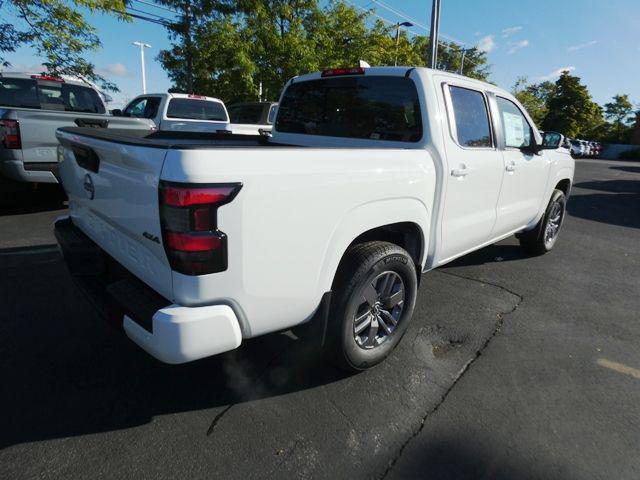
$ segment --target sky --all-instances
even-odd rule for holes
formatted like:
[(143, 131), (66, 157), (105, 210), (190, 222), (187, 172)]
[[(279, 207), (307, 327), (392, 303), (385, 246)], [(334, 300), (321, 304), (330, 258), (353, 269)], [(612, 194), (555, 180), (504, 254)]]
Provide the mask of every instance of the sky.
[[(460, 42), (467, 46), (477, 46), (487, 51), (491, 70), (490, 80), (504, 88), (510, 89), (518, 76), (526, 76), (532, 82), (555, 79), (566, 68), (583, 80), (597, 103), (604, 104), (619, 92), (628, 94), (633, 102), (640, 103), (640, 0), (442, 0), (440, 38)], [(111, 108), (119, 107), (141, 92), (140, 59), (139, 48), (130, 43), (136, 40), (151, 44), (152, 48), (145, 50), (147, 92), (164, 92), (172, 85), (156, 58), (159, 51), (170, 46), (165, 29), (159, 25), (135, 19), (130, 23), (123, 23), (110, 16), (90, 14), (86, 17), (97, 29), (103, 45), (100, 51), (86, 54), (102, 75), (116, 83), (121, 91), (115, 95)], [(431, 16), (431, 0), (344, 0), (361, 8), (373, 9), (375, 14), (390, 23), (408, 20), (414, 23), (408, 34), (427, 34)], [(7, 56), (14, 71), (40, 71), (40, 60), (30, 48), (22, 48)], [(132, 0), (134, 8), (158, 15), (172, 17), (170, 12), (149, 5), (150, 0)]]

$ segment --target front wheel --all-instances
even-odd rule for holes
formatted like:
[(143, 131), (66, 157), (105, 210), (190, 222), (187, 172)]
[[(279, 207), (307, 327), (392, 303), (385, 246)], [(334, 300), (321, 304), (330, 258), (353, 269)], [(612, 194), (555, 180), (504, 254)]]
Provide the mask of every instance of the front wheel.
[(356, 245), (348, 251), (341, 265), (334, 283), (332, 303), (327, 332), (327, 351), (331, 361), (341, 368), (351, 371), (359, 371), (367, 369), (383, 361), (397, 345), (406, 331), (413, 312), (417, 291), (417, 278), (416, 269), (412, 258), (406, 251), (397, 245), (386, 242), (376, 241)]
[(552, 195), (544, 215), (534, 229), (519, 234), (518, 236), (521, 246), (529, 253), (535, 255), (541, 255), (551, 250), (555, 244), (563, 222), (566, 210), (566, 197), (563, 191), (555, 189)]

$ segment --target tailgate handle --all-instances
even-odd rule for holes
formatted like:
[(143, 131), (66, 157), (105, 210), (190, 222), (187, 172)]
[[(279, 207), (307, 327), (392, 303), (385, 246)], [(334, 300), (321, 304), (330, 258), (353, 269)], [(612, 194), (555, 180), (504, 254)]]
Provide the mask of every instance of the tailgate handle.
[(96, 119), (76, 118), (74, 121), (78, 127), (101, 128), (107, 128), (110, 120), (104, 119)]
[(98, 173), (99, 169), (100, 160), (98, 156), (94, 150), (85, 146), (75, 144), (70, 145), (77, 163), (80, 167), (95, 173)]

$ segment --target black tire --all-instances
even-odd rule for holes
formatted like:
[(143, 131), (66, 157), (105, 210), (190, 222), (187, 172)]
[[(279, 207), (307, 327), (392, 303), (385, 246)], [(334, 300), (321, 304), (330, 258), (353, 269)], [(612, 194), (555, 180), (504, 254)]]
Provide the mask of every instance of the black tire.
[[(534, 229), (519, 233), (518, 237), (521, 247), (528, 253), (532, 255), (541, 255), (546, 253), (554, 247), (562, 225), (566, 211), (566, 197), (563, 191), (555, 189), (552, 195), (544, 215)], [(549, 237), (549, 229), (554, 228), (554, 232)], [(552, 227), (548, 226), (551, 222), (555, 225)]]
[[(348, 371), (361, 371), (370, 368), (384, 360), (397, 345), (406, 331), (414, 309), (417, 290), (417, 280), (416, 269), (412, 258), (405, 250), (395, 244), (379, 241), (357, 244), (349, 250), (342, 261), (334, 282), (330, 313), (327, 327), (326, 350), (330, 360), (337, 366)], [(356, 318), (364, 319), (357, 323), (357, 328), (365, 328), (356, 334)]]

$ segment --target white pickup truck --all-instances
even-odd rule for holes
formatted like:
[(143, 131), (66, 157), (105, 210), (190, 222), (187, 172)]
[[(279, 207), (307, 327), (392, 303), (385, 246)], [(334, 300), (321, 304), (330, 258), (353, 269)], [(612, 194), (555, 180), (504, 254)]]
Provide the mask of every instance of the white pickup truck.
[(516, 233), (524, 249), (536, 255), (552, 250), (561, 227), (574, 173), (574, 162), (566, 150), (557, 148), (563, 137), (548, 131), (543, 140), (525, 110), (512, 95), (495, 86), (453, 74), (421, 68), (383, 67), (330, 70), (292, 78), (284, 88), (271, 140), (231, 135), (210, 136), (208, 140), (170, 137), (150, 138), (145, 133), (74, 128), (59, 129), (61, 181), (69, 196), (69, 216), (56, 222), (56, 235), (69, 268), (80, 288), (143, 349), (166, 363), (182, 363), (237, 348), (244, 339), (292, 328), (315, 333), (333, 361), (348, 369), (363, 370), (383, 360), (400, 341), (411, 319), (421, 274), (470, 252)]
[(123, 110), (116, 109), (111, 111), (114, 116), (129, 117), (149, 120), (156, 129), (161, 131), (215, 133), (231, 133), (229, 129), (229, 115), (223, 102), (216, 98), (200, 95), (176, 93), (154, 93), (141, 95), (131, 100)]

